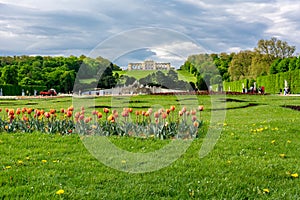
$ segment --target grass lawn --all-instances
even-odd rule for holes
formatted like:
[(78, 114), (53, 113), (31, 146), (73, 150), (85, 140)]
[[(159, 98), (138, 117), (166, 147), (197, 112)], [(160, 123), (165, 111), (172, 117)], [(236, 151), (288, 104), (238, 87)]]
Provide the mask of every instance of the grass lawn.
[[(205, 138), (205, 131), (199, 138), (194, 140), (184, 155), (183, 155), (169, 166), (157, 171), (145, 173), (128, 173), (119, 171), (106, 166), (93, 157), (85, 147), (80, 136), (75, 134), (66, 136), (35, 133), (30, 134), (18, 133), (0, 133), (0, 165), (2, 169), (0, 175), (0, 199), (187, 199), (191, 198), (200, 199), (300, 199), (300, 179), (296, 177), (300, 172), (300, 157), (299, 150), (300, 138), (299, 134), (300, 126), (300, 112), (281, 106), (292, 105), (300, 106), (300, 97), (268, 96), (246, 96), (235, 96), (219, 97), (218, 102), (226, 101), (226, 121), (221, 124), (209, 124), (212, 113), (217, 114), (224, 111), (222, 105), (215, 110), (211, 111), (212, 106), (210, 96), (198, 96), (198, 103), (204, 105), (205, 109), (202, 116), (206, 125), (212, 129), (218, 130), (222, 129), (222, 133), (213, 150), (204, 158), (199, 159), (199, 151)], [(193, 97), (187, 96), (150, 96), (120, 97), (100, 97), (96, 99), (95, 104), (99, 110), (106, 106), (112, 106), (120, 109), (127, 106), (136, 109), (143, 109), (147, 107), (155, 107), (175, 105), (179, 104), (179, 98), (183, 98), (188, 106)], [(110, 142), (127, 151), (144, 153), (154, 151), (166, 145), (170, 141), (154, 139), (127, 138), (109, 137)], [(0, 106), (3, 110), (6, 107), (15, 108), (24, 106), (38, 108), (66, 108), (72, 104), (72, 98), (58, 98), (60, 99), (10, 100), (0, 100)], [(60, 195), (55, 193), (61, 189), (65, 192)], [(126, 162), (120, 162), (120, 165), (126, 166)], [(82, 105), (87, 99), (82, 99)]]
[[(139, 79), (143, 78), (152, 73), (154, 73), (158, 70), (133, 70), (129, 71), (126, 70), (122, 71), (116, 71), (113, 73), (119, 73), (119, 75), (125, 75), (131, 77), (136, 77), (134, 78)], [(196, 77), (195, 77), (191, 74), (185, 71), (180, 70), (176, 70), (176, 71), (178, 74), (178, 78), (179, 80), (183, 80), (189, 82), (196, 82)], [(162, 70), (163, 73), (167, 74), (169, 72), (166, 70)]]

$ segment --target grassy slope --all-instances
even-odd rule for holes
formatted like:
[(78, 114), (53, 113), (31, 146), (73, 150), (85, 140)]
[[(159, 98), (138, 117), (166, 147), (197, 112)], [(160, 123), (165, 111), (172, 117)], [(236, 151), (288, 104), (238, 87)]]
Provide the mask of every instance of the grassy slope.
[[(131, 77), (135, 77), (136, 79), (140, 79), (145, 77), (150, 74), (156, 72), (156, 70), (144, 70), (146, 71), (138, 70), (134, 70), (130, 71), (124, 70), (122, 71), (114, 71), (114, 74), (117, 73), (120, 75), (125, 75)], [(195, 77), (189, 73), (188, 72), (179, 70), (178, 72), (177, 70), (179, 80), (183, 80), (189, 82), (196, 82), (196, 77)], [(93, 81), (96, 81), (96, 79), (92, 78), (90, 79), (81, 79), (80, 82), (83, 83), (89, 83)], [(169, 71), (165, 70), (162, 70), (162, 72), (166, 73)]]
[[(156, 70), (152, 70), (142, 71), (135, 70), (131, 71), (119, 71), (114, 73), (119, 73), (119, 75), (125, 75), (129, 76), (134, 77), (137, 79), (143, 78), (152, 73), (156, 72)], [(178, 70), (176, 71), (178, 74), (179, 80), (183, 80), (188, 82), (193, 81), (191, 82), (196, 82), (196, 78), (192, 75), (185, 71)], [(162, 72), (166, 73), (169, 71), (165, 70), (162, 70)]]
[[(60, 196), (69, 199), (162, 199), (186, 199), (190, 197), (205, 199), (215, 198), (220, 199), (227, 198), (244, 199), (248, 198), (293, 199), (300, 198), (298, 189), (300, 185), (299, 179), (290, 177), (289, 173), (300, 173), (299, 158), (300, 160), (299, 149), (300, 112), (282, 108), (281, 105), (300, 105), (300, 99), (296, 97), (254, 96), (233, 96), (229, 98), (246, 100), (249, 102), (231, 102), (227, 104), (228, 109), (246, 105), (250, 102), (260, 104), (259, 106), (240, 109), (229, 109), (226, 113), (226, 120), (221, 137), (212, 152), (203, 159), (199, 159), (199, 150), (203, 141), (203, 137), (195, 140), (185, 154), (171, 165), (158, 171), (142, 174), (131, 174), (117, 171), (105, 166), (90, 155), (77, 135), (67, 136), (36, 134), (0, 134), (0, 148), (1, 158), (0, 165), (4, 168), (0, 174), (0, 198), (6, 197), (8, 199), (16, 198), (41, 199), (58, 198), (55, 192), (62, 187), (66, 193)], [(137, 152), (151, 151), (163, 145), (165, 141), (128, 138), (111, 138), (112, 142), (126, 150)], [(150, 105), (151, 100), (155, 104), (163, 104), (159, 97), (145, 96), (129, 98), (135, 106)], [(209, 110), (210, 104), (210, 97), (199, 97), (199, 102), (204, 104), (206, 109), (202, 114), (208, 124), (210, 114)], [(110, 98), (98, 98), (97, 105), (109, 104)], [(176, 97), (170, 97), (164, 104), (175, 104)], [(55, 105), (61, 107), (70, 102), (51, 102)], [(269, 189), (270, 193), (264, 194), (262, 189)], [(223, 126), (219, 124), (211, 128), (220, 128)], [(260, 128), (264, 129), (260, 132), (252, 132)], [(278, 154), (285, 154), (286, 158), (281, 158)], [(23, 164), (18, 164), (19, 160), (23, 160)], [(10, 170), (5, 168), (11, 166)], [(29, 160), (25, 159), (29, 155)], [(41, 162), (45, 159), (46, 163)]]

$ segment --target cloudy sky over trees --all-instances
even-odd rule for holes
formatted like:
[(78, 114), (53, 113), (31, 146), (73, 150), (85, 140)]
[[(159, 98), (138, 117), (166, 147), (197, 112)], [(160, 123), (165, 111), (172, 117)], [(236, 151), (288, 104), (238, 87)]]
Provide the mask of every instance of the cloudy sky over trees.
[[(300, 46), (298, 38), (300, 34), (300, 5), (300, 1), (272, 0), (175, 0), (171, 1), (159, 0), (90, 0), (84, 1), (80, 0), (0, 0), (0, 55), (18, 55), (22, 54), (31, 55), (75, 55), (88, 54), (100, 43), (117, 34), (139, 28), (164, 28), (176, 31), (186, 36), (202, 47), (208, 52), (236, 52), (242, 49), (254, 49), (259, 39), (268, 39), (272, 37), (276, 37), (287, 42), (292, 45)], [(147, 49), (143, 52), (138, 53), (140, 57), (152, 55), (160, 56), (165, 54), (156, 49)]]

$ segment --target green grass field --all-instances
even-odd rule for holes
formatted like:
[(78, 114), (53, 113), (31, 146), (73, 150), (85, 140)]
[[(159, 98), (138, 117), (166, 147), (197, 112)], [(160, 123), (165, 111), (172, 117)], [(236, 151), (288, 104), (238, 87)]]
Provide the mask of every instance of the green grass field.
[[(246, 96), (238, 96), (216, 97), (218, 102), (226, 102), (226, 106), (220, 103), (214, 111), (210, 96), (199, 96), (196, 104), (203, 104), (205, 108), (202, 116), (206, 125), (200, 138), (195, 139), (185, 153), (169, 166), (157, 171), (145, 173), (129, 173), (116, 170), (106, 166), (93, 157), (85, 147), (81, 137), (75, 134), (66, 136), (35, 133), (30, 134), (20, 133), (0, 133), (0, 151), (1, 155), (0, 164), (2, 168), (0, 175), (0, 199), (190, 199), (300, 199), (299, 189), (300, 179), (296, 177), (300, 172), (299, 136), (300, 124), (300, 112), (281, 106), (292, 105), (300, 106), (300, 97), (268, 96)], [(127, 106), (136, 109), (143, 109), (147, 107), (166, 107), (183, 103), (188, 106), (194, 105), (193, 96), (145, 96), (128, 97), (100, 97), (95, 100), (95, 105), (100, 109), (105, 106), (111, 106), (120, 109)], [(168, 140), (110, 137), (110, 141), (117, 146), (127, 151), (145, 153), (159, 149), (167, 144)], [(72, 104), (72, 98), (55, 98), (51, 99), (13, 100), (0, 100), (0, 108), (30, 107), (43, 109), (67, 107)], [(212, 151), (205, 157), (200, 159), (199, 152), (205, 138), (207, 128), (222, 130), (221, 135)], [(226, 118), (223, 124), (210, 124), (210, 117), (214, 114), (218, 115), (226, 111)], [(82, 104), (86, 103), (88, 99), (79, 99)], [(56, 194), (61, 188), (65, 193)], [(126, 161), (119, 164), (126, 166)]]
[[(135, 70), (129, 71), (126, 70), (122, 71), (116, 71), (113, 73), (119, 73), (119, 75), (125, 75), (131, 77), (136, 77), (134, 78), (139, 79), (143, 78), (152, 73), (154, 73), (157, 71), (155, 70), (144, 70), (146, 71), (140, 70)], [(180, 70), (176, 70), (176, 71), (178, 74), (178, 78), (179, 80), (183, 80), (189, 82), (196, 82), (196, 77), (195, 77), (189, 73), (185, 71)], [(161, 70), (166, 74), (168, 71), (166, 70)]]
[[(122, 71), (114, 71), (114, 74), (117, 73), (121, 76), (121, 75), (125, 75), (127, 76), (136, 78), (138, 80), (147, 76), (152, 73), (154, 73), (157, 71), (155, 70), (134, 70), (130, 71), (124, 70)], [(195, 77), (191, 74), (185, 71), (180, 70), (176, 70), (176, 71), (178, 74), (178, 78), (179, 80), (183, 80), (187, 82), (196, 82), (196, 77)], [(87, 84), (97, 80), (95, 78), (91, 78), (89, 79), (80, 79), (80, 83), (85, 83)], [(165, 70), (162, 70), (162, 72), (166, 74), (169, 71)]]

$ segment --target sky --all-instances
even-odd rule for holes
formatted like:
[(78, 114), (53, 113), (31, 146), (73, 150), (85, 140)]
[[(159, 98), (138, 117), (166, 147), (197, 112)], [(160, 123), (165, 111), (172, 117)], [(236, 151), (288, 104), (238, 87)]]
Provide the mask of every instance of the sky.
[(258, 40), (274, 37), (286, 41), (291, 45), (296, 46), (296, 53), (300, 48), (300, 42), (299, 38), (300, 32), (300, 1), (271, 0), (149, 0), (35, 0), (0, 0), (0, 56), (27, 55), (44, 55), (57, 56), (82, 55), (107, 57), (123, 66), (128, 62), (137, 62), (147, 59), (152, 59), (158, 61), (169, 61), (179, 65), (189, 54), (204, 53), (237, 52), (241, 50), (252, 49), (257, 45)]

